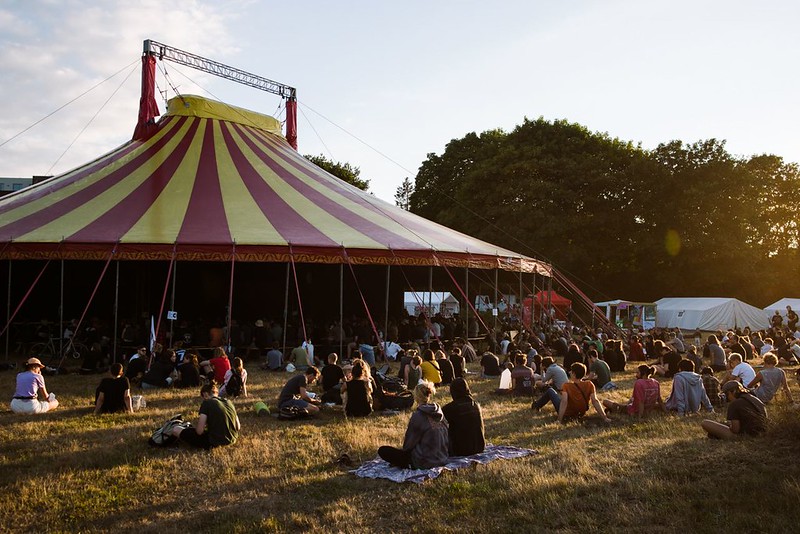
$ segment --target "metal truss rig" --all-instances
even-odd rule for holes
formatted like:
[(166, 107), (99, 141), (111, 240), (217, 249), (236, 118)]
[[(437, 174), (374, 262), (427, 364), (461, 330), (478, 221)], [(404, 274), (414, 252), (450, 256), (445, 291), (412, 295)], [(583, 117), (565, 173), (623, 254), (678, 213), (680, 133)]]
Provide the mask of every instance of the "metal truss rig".
[(143, 43), (145, 54), (152, 54), (161, 60), (167, 60), (202, 71), (274, 94), (278, 95), (287, 100), (296, 101), (296, 88), (217, 62), (149, 39)]

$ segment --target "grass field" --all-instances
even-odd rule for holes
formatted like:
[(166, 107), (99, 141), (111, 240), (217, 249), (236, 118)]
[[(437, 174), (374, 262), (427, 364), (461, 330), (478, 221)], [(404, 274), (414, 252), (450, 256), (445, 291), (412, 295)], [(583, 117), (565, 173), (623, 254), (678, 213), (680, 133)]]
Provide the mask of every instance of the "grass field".
[[(236, 400), (243, 429), (236, 445), (207, 452), (184, 449), (153, 449), (146, 444), (151, 431), (177, 412), (195, 421), (200, 400), (196, 389), (146, 392), (147, 408), (132, 415), (93, 416), (90, 404), (99, 376), (46, 376), (48, 390), (56, 393), (62, 404), (57, 411), (39, 416), (19, 416), (4, 408), (0, 416), (0, 531), (11, 532), (140, 531), (231, 532), (275, 531), (370, 532), (635, 531), (660, 532), (798, 532), (800, 520), (800, 413), (781, 400), (769, 410), (775, 422), (765, 437), (728, 443), (707, 439), (699, 427), (700, 416), (682, 418), (660, 414), (642, 423), (617, 414), (609, 427), (589, 421), (558, 426), (551, 406), (536, 414), (530, 410), (530, 401), (493, 396), (496, 381), (471, 380), (472, 389), (484, 410), (487, 438), (490, 442), (538, 449), (539, 455), (464, 469), (419, 485), (358, 479), (333, 462), (345, 451), (357, 462), (374, 458), (379, 444), (401, 444), (409, 414), (346, 420), (339, 411), (330, 411), (311, 421), (282, 422), (271, 417), (257, 417), (251, 406), (255, 399), (274, 401), (287, 375), (266, 373), (250, 366), (249, 398)], [(600, 398), (625, 399), (631, 394), (634, 375), (627, 373), (614, 377), (622, 389)], [(0, 391), (13, 395), (14, 371), (0, 373)], [(445, 388), (436, 395), (441, 404), (450, 401)], [(669, 393), (669, 380), (662, 382), (662, 395)], [(794, 398), (800, 398), (800, 390), (792, 380)]]

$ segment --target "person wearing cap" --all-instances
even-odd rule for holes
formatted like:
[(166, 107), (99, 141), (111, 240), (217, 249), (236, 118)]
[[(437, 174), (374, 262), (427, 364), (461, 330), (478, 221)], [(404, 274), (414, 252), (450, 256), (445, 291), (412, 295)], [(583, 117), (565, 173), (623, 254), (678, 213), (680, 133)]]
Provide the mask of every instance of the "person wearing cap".
[(45, 413), (58, 407), (59, 403), (52, 392), (48, 394), (41, 371), (44, 366), (38, 358), (31, 358), (25, 363), (26, 371), (17, 374), (15, 392), (10, 404), (11, 410), (16, 413), (27, 414), (34, 414)]
[(464, 378), (459, 377), (454, 380), (449, 388), (453, 401), (444, 406), (442, 410), (449, 427), (449, 454), (453, 456), (467, 456), (483, 452), (485, 448), (484, 426), (480, 404), (473, 400), (468, 384)]
[(727, 419), (726, 423), (721, 423), (711, 420), (702, 421), (701, 426), (707, 433), (710, 438), (730, 440), (742, 435), (756, 436), (765, 432), (768, 418), (766, 408), (763, 402), (736, 380), (732, 380), (725, 383), (722, 387), (722, 391), (728, 402)]

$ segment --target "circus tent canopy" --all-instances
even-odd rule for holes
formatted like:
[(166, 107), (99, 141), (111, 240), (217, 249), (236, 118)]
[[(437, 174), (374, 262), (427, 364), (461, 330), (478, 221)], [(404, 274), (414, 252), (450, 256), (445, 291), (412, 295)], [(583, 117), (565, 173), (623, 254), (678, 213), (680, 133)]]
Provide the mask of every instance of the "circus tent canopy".
[(0, 200), (0, 259), (107, 259), (113, 249), (115, 259), (231, 260), (244, 261), (335, 263), (429, 265), (493, 268), (550, 275), (550, 266), (433, 223), (380, 200), (332, 176), (297, 154), (280, 134), (280, 123), (274, 118), (199, 97), (185, 95), (170, 100), (167, 113), (145, 139), (131, 141), (92, 162)]

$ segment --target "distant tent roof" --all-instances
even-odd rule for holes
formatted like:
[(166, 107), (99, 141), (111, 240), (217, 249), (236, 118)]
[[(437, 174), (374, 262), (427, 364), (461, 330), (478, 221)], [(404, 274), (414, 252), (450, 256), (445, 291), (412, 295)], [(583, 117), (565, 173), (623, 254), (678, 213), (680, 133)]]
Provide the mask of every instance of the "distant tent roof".
[(662, 327), (688, 329), (697, 329), (709, 331), (749, 327), (753, 329), (761, 329), (769, 327), (763, 311), (755, 307), (733, 298), (696, 298), (663, 298), (655, 302), (657, 306), (656, 327)]
[(549, 265), (446, 228), (387, 203), (336, 178), (298, 155), (280, 134), (280, 124), (274, 118), (191, 95), (170, 99), (168, 112), (146, 139), (131, 141), (84, 166), (0, 199), (0, 258), (25, 259), (57, 258), (74, 259), (105, 259), (115, 247), (117, 259), (176, 259), (183, 260), (229, 260), (235, 250), (237, 261), (289, 261), (291, 254), (297, 262), (378, 264), (447, 265), (551, 274)]
[(764, 312), (767, 312), (768, 316), (772, 316), (777, 309), (782, 315), (786, 315), (786, 305), (790, 306), (795, 311), (800, 313), (800, 298), (783, 298), (775, 302), (764, 308), (763, 307)]
[(615, 306), (619, 307), (620, 305), (627, 306), (633, 305), (642, 306), (655, 306), (655, 303), (651, 302), (630, 301), (622, 299), (617, 299), (613, 300), (593, 303), (598, 307), (602, 307)]

